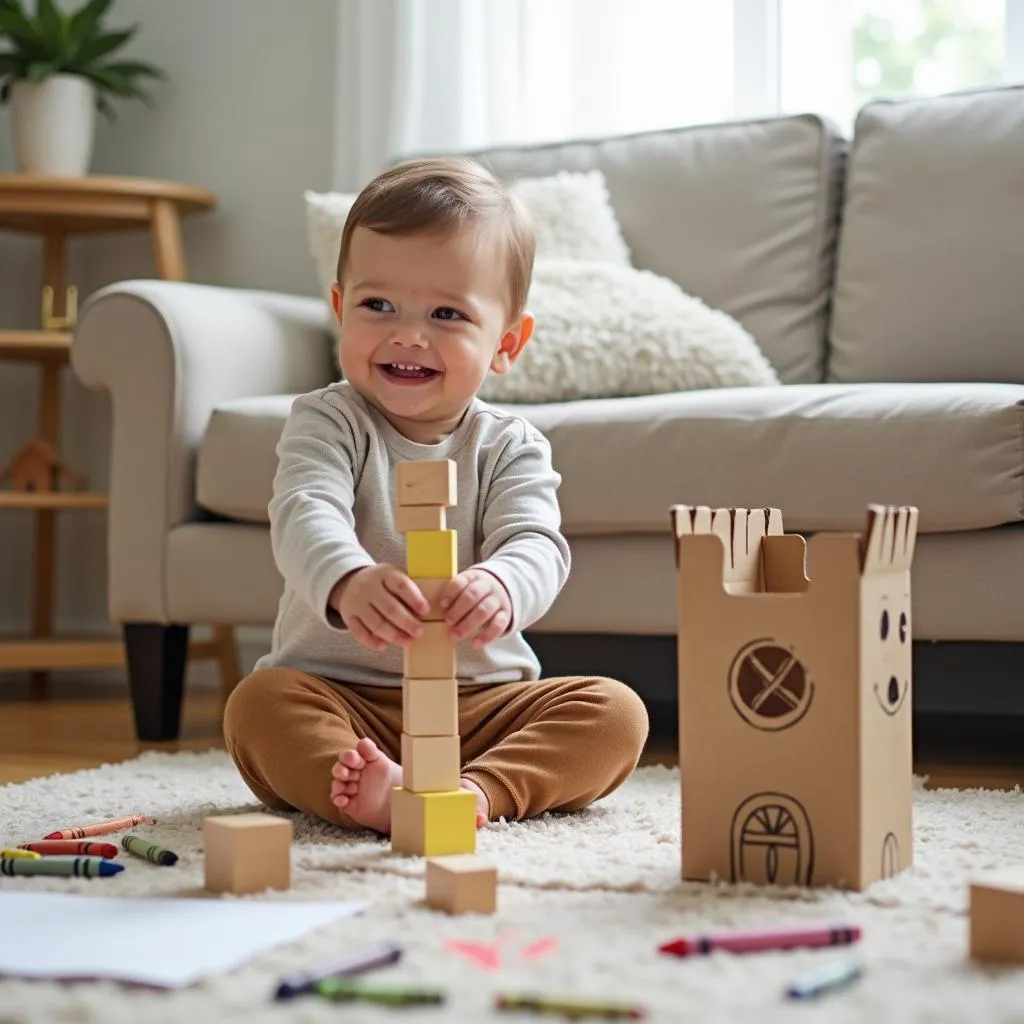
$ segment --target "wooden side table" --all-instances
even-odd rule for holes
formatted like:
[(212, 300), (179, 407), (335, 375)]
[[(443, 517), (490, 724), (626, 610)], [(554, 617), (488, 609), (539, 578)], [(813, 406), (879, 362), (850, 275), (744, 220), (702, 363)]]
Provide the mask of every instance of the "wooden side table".
[[(53, 318), (66, 321), (66, 240), (72, 235), (128, 229), (148, 229), (152, 235), (157, 273), (166, 280), (186, 280), (186, 269), (179, 217), (213, 208), (216, 199), (209, 192), (180, 183), (147, 179), (95, 176), (67, 178), (19, 174), (0, 174), (0, 228), (40, 236), (43, 244), (43, 281), (53, 292)], [(29, 639), (0, 641), (0, 670), (31, 670), (35, 695), (44, 693), (48, 669), (118, 667), (126, 663), (123, 641), (58, 639), (54, 634), (54, 583), (56, 567), (56, 513), (61, 510), (108, 507), (107, 494), (59, 489), (56, 467), (50, 472), (49, 489), (0, 491), (0, 509), (30, 509), (35, 515), (33, 634)], [(0, 359), (35, 362), (41, 369), (40, 407), (38, 436), (43, 442), (60, 447), (60, 372), (69, 360), (73, 324), (65, 323), (60, 328), (29, 331), (0, 331)], [(233, 627), (215, 624), (211, 641), (190, 644), (189, 657), (218, 659), (223, 691), (228, 693), (239, 677)]]

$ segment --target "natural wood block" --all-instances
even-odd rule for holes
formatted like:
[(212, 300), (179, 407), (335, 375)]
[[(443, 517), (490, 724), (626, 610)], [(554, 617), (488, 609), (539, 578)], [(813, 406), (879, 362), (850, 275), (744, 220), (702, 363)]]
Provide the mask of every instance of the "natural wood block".
[(450, 582), (450, 578), (416, 578), (414, 582), (430, 605), (430, 610), (422, 617), (426, 621), (441, 621), (445, 616), (440, 604), (441, 595), (446, 585)]
[(405, 533), (416, 530), (443, 530), (447, 528), (447, 516), (446, 509), (442, 506), (405, 506), (397, 505), (395, 509), (395, 518), (396, 530), (400, 533)]
[(497, 872), (496, 867), (473, 853), (432, 858), (426, 862), (426, 901), (430, 906), (452, 914), (473, 913), (489, 914), (496, 912), (497, 896)]
[(457, 504), (457, 473), (455, 461), (449, 460), (412, 460), (398, 463), (396, 469), (397, 504), (401, 506), (414, 506), (433, 505), (451, 507)]
[(424, 622), (423, 633), (407, 647), (403, 648), (403, 676), (420, 679), (448, 679), (456, 677), (456, 653), (455, 644), (451, 639), (449, 627), (445, 622)]
[(401, 758), (404, 789), (418, 793), (443, 792), (458, 789), (460, 776), (460, 736), (453, 735), (415, 736), (403, 733), (401, 737)]
[(413, 578), (450, 578), (457, 575), (457, 530), (421, 530), (409, 531), (406, 535), (406, 558), (408, 575)]
[(475, 852), (476, 831), (476, 797), (471, 791), (461, 789), (440, 793), (415, 793), (396, 787), (392, 792), (391, 819), (391, 847), (394, 852), (417, 856), (433, 856)]
[(293, 833), (291, 820), (260, 813), (248, 813), (236, 815), (207, 817), (203, 824), (205, 875), (205, 886), (208, 891), (242, 894), (259, 892), (269, 889), (288, 889), (290, 885), (290, 851)]
[(421, 679), (404, 677), (402, 681), (403, 732), (411, 736), (457, 736), (459, 732), (458, 713), (458, 681), (454, 679)]
[(991, 872), (972, 880), (969, 889), (969, 915), (970, 919), (969, 944), (971, 958), (984, 961), (1024, 964), (1024, 867)]

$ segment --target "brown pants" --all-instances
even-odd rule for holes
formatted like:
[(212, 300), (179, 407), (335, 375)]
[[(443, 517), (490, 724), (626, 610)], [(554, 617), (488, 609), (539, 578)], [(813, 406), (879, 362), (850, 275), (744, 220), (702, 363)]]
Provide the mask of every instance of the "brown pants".
[[(618, 681), (597, 677), (566, 677), (530, 682), (463, 687), (460, 691), (459, 725), (463, 776), (479, 785), (490, 802), (490, 818), (524, 819), (549, 810), (576, 811), (617, 789), (634, 770), (648, 734), (646, 707), (634, 691)], [(331, 769), (340, 753), (355, 746), (358, 739), (369, 737), (394, 760), (399, 762), (402, 725), (402, 688), (338, 685), (293, 669), (275, 668), (256, 671), (240, 682), (227, 701), (224, 719), (225, 744), (247, 785), (264, 804), (277, 809), (298, 809), (347, 827), (360, 827), (330, 802)]]

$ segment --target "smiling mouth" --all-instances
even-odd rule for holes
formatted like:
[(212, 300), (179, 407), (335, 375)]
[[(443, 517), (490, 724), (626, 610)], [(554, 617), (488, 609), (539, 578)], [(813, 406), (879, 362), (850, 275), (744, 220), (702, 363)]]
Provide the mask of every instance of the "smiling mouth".
[(404, 382), (415, 382), (431, 380), (439, 375), (439, 371), (434, 369), (413, 364), (401, 363), (382, 363), (377, 365), (381, 373), (388, 379)]
[(891, 716), (896, 714), (902, 706), (909, 688), (907, 685), (902, 686), (895, 676), (891, 676), (886, 684), (874, 684), (874, 691), (877, 701), (884, 712)]

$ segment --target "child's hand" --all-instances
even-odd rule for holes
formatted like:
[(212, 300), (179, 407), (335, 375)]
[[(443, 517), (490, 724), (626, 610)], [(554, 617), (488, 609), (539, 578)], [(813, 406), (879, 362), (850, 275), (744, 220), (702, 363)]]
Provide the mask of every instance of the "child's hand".
[(455, 576), (447, 585), (442, 593), (441, 604), (454, 641), (472, 640), (474, 647), (481, 647), (503, 635), (512, 621), (511, 600), (503, 584), (494, 576), (485, 570), (471, 568)]
[(329, 602), (339, 614), (357, 642), (373, 651), (382, 652), (390, 642), (405, 648), (424, 630), (419, 616), (427, 614), (430, 606), (412, 580), (402, 571), (393, 565), (384, 563), (356, 570), (344, 578), (332, 591)]

